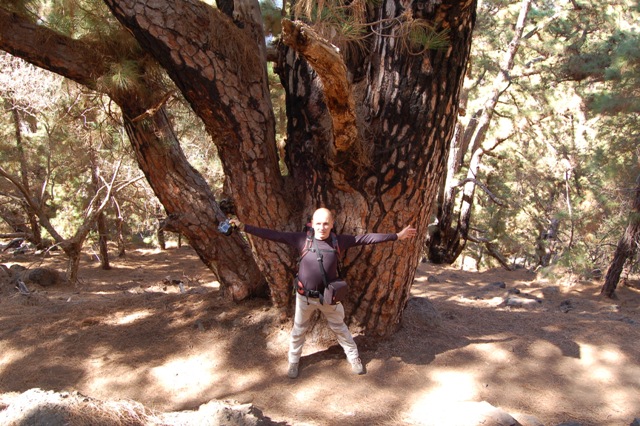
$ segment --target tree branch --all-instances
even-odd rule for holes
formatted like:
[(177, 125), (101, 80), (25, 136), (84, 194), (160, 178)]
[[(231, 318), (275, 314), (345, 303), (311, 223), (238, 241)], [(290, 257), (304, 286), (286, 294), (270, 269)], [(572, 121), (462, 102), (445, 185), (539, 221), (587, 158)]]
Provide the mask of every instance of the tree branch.
[(14, 177), (7, 172), (4, 168), (0, 166), (0, 175), (10, 181), (18, 190), (23, 196), (24, 201), (26, 201), (36, 214), (41, 224), (58, 243), (64, 240), (64, 239), (55, 229), (42, 209), (32, 198), (30, 192)]
[(320, 37), (313, 29), (301, 22), (283, 19), (282, 41), (301, 55), (307, 60), (322, 81), (326, 103), (331, 115), (333, 126), (334, 144), (338, 153), (347, 152), (358, 138), (356, 120), (355, 105), (350, 84), (347, 79), (347, 70), (342, 57), (338, 49), (326, 40)]
[(100, 60), (95, 49), (83, 41), (70, 38), (45, 27), (31, 22), (23, 16), (0, 7), (0, 48), (13, 55), (21, 58), (41, 68), (51, 71), (75, 81), (90, 88), (95, 88), (96, 78), (104, 73), (106, 69), (104, 62)]
[(463, 187), (467, 183), (471, 182), (483, 189), (485, 193), (489, 196), (494, 203), (498, 205), (504, 207), (508, 205), (498, 198), (481, 182), (476, 179), (472, 178), (467, 178), (459, 182), (455, 185), (458, 187)]
[(0, 234), (0, 238), (6, 239), (11, 238), (29, 238), (31, 235), (27, 233), (23, 232), (18, 232), (14, 233)]
[(483, 244), (487, 250), (490, 256), (494, 258), (507, 270), (511, 271), (513, 268), (509, 264), (506, 258), (502, 255), (491, 241), (485, 238), (479, 237), (473, 237), (469, 234), (468, 240), (479, 244)]

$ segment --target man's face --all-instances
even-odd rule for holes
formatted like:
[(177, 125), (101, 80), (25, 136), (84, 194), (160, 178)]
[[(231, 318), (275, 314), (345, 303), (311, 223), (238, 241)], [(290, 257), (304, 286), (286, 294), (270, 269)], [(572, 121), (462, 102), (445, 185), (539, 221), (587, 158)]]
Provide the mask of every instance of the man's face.
[(314, 232), (316, 238), (322, 240), (327, 239), (330, 235), (331, 230), (333, 226), (333, 220), (330, 211), (323, 209), (318, 209), (314, 214), (312, 220), (312, 224)]

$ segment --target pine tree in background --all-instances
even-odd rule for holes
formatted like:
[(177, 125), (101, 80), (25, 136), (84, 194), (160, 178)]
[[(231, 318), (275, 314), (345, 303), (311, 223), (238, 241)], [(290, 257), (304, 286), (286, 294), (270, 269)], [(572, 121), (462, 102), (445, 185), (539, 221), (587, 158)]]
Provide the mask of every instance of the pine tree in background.
[[(509, 74), (509, 84), (496, 107), (486, 139), (495, 140), (509, 136), (483, 163), (475, 179), (485, 183), (487, 191), (476, 191), (471, 228), (481, 241), (491, 241), (512, 263), (551, 271), (555, 268), (585, 276), (597, 276), (615, 243), (612, 237), (626, 223), (621, 186), (628, 189), (635, 176), (635, 147), (638, 143), (637, 97), (638, 11), (624, 2), (585, 4), (573, 2), (533, 3), (514, 67)], [(467, 126), (479, 117), (501, 54), (511, 36), (508, 30), (515, 14), (515, 3), (482, 2), (472, 56), (471, 72), (467, 75), (466, 115), (459, 120)], [(479, 267), (492, 267), (496, 262), (487, 252), (486, 244), (471, 241), (462, 255), (474, 258)], [(458, 154), (462, 164), (456, 177), (461, 182), (465, 180), (472, 152), (470, 148)], [(496, 200), (507, 201), (501, 206)]]

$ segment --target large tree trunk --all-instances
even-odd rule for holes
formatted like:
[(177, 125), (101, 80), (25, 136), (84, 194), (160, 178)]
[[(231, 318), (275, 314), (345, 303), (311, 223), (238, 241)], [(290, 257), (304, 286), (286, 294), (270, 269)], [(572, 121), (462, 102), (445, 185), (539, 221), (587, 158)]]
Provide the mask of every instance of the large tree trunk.
[(640, 243), (640, 175), (636, 180), (635, 196), (632, 205), (629, 223), (621, 239), (620, 239), (608, 270), (601, 290), (601, 294), (609, 298), (613, 298), (625, 263), (636, 254)]
[[(239, 25), (242, 14), (236, 14), (236, 22), (220, 11), (198, 1), (174, 1), (160, 8), (143, 1), (105, 0), (113, 13), (132, 33), (145, 50), (151, 53), (166, 70), (205, 125), (217, 146), (226, 178), (225, 186), (235, 201), (238, 216), (243, 220), (261, 226), (283, 229), (299, 229), (305, 222), (290, 214), (300, 214), (295, 198), (286, 191), (284, 180), (280, 174), (275, 141), (275, 120), (270, 99), (264, 52), (260, 47), (265, 39), (255, 40), (254, 25)], [(280, 308), (286, 308), (291, 298), (290, 283), (295, 263), (293, 253), (286, 247), (255, 239), (252, 244), (260, 268), (269, 282), (273, 302)], [(233, 261), (239, 265), (248, 259), (243, 257)], [(192, 243), (191, 236), (185, 234)]]
[[(234, 199), (239, 219), (256, 225), (287, 230), (299, 230), (316, 207), (323, 205), (335, 210), (339, 233), (394, 232), (411, 223), (424, 235), (431, 205), (438, 188), (457, 112), (458, 96), (469, 53), (475, 16), (475, 1), (447, 0), (425, 4), (387, 0), (369, 8), (367, 21), (376, 23), (361, 56), (347, 61), (305, 25), (291, 22), (283, 38), (290, 48), (281, 48), (280, 74), (288, 96), (287, 177), (280, 176), (275, 137), (275, 123), (266, 74), (264, 40), (258, 28), (257, 1), (225, 2), (219, 10), (195, 0), (152, 2), (141, 0), (104, 0), (114, 15), (132, 33), (143, 49), (153, 55), (166, 70), (201, 119), (216, 144), (227, 179), (226, 188)], [(197, 180), (197, 174), (181, 160), (177, 140), (169, 134), (163, 109), (154, 108), (148, 115), (119, 98), (127, 130), (143, 170), (169, 214), (183, 214), (186, 235), (207, 264), (221, 270), (226, 249), (241, 267), (252, 260), (236, 255), (243, 242), (237, 237), (222, 240), (210, 230), (220, 217), (217, 206)], [(387, 335), (396, 328), (408, 297), (423, 242), (419, 239), (350, 250), (344, 263), (352, 289), (348, 309), (353, 322), (371, 334)], [(270, 286), (272, 301), (279, 307), (286, 307), (291, 298), (290, 284), (296, 257), (287, 247), (252, 238), (253, 252)], [(398, 24), (408, 20), (407, 7), (415, 17), (425, 18), (439, 30), (449, 29), (450, 46), (409, 55)], [(83, 75), (80, 68), (69, 72), (87, 83), (106, 66), (89, 67), (94, 74)], [(216, 250), (214, 260), (201, 255), (210, 249)], [(142, 103), (148, 110), (157, 104)]]
[(264, 281), (246, 244), (238, 232), (226, 237), (217, 231), (217, 224), (225, 218), (204, 178), (189, 164), (169, 123), (164, 106), (149, 117), (132, 119), (130, 109), (123, 101), (122, 108), (126, 132), (134, 149), (140, 167), (168, 215), (172, 216), (174, 226), (186, 237), (200, 258), (216, 275), (224, 289), (237, 301), (253, 296), (264, 294), (266, 290)]
[[(300, 45), (313, 36), (300, 24), (290, 27), (292, 50), (284, 51), (279, 69), (287, 92), (287, 109), (289, 121), (287, 144), (288, 164), (306, 213), (323, 204), (336, 211), (337, 232), (393, 232), (406, 224), (414, 224), (423, 235), (428, 223), (432, 201), (435, 197), (447, 154), (447, 141), (451, 138), (457, 110), (458, 95), (470, 45), (475, 6), (472, 2), (448, 2), (423, 18), (436, 20), (439, 25), (451, 28), (449, 49), (429, 51), (422, 55), (408, 55), (400, 49), (396, 29), (380, 24), (372, 38), (369, 52), (361, 63), (347, 62), (359, 125), (357, 138), (347, 151), (336, 142), (336, 113), (330, 114), (336, 102), (322, 88), (337, 86), (316, 63), (318, 55), (314, 49)], [(398, 325), (407, 300), (421, 250), (422, 239), (414, 241), (351, 249), (344, 262), (351, 289), (347, 305), (353, 324), (375, 335), (389, 335)], [(405, 10), (400, 3), (389, 0), (381, 3), (371, 21), (399, 16)], [(302, 60), (296, 53), (305, 55)], [(351, 103), (344, 98), (344, 105)]]

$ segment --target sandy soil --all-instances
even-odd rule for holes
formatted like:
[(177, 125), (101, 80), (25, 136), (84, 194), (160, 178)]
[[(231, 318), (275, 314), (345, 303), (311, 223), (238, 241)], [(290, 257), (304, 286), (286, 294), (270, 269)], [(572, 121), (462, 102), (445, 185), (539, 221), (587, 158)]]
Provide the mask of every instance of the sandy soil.
[[(0, 288), (0, 393), (21, 392), (34, 388), (58, 391), (77, 391), (98, 399), (132, 399), (158, 411), (193, 410), (213, 399), (252, 403), (274, 422), (289, 425), (394, 425), (398, 424), (443, 425), (460, 416), (465, 401), (485, 401), (523, 421), (530, 414), (547, 426), (572, 421), (585, 425), (629, 425), (640, 413), (640, 291), (634, 286), (619, 287), (617, 301), (598, 297), (600, 283), (569, 280), (556, 281), (539, 279), (533, 272), (496, 270), (478, 273), (420, 264), (402, 329), (390, 339), (381, 341), (356, 336), (368, 374), (353, 376), (339, 346), (318, 341), (307, 343), (298, 380), (286, 378), (286, 352), (290, 323), (281, 324), (266, 301), (254, 301), (238, 306), (223, 301), (214, 278), (188, 246), (166, 250), (131, 250), (125, 259), (112, 259), (113, 270), (104, 271), (87, 255), (81, 266), (80, 286), (31, 287), (32, 296), (23, 296), (5, 282)], [(57, 254), (45, 259), (3, 254), (0, 263), (52, 267), (64, 271), (64, 258)], [(430, 300), (438, 313), (425, 313)]]

